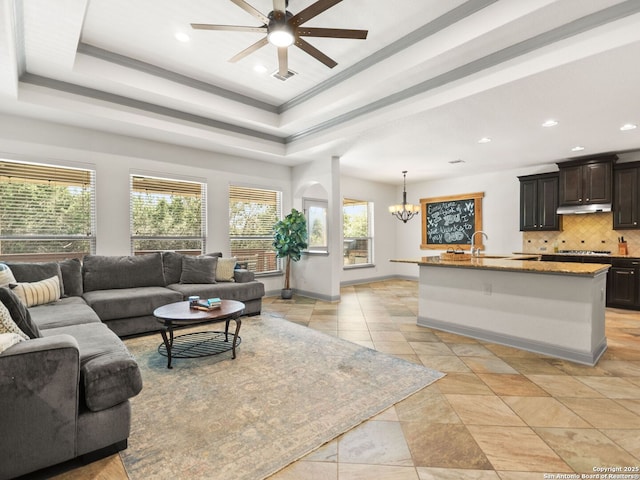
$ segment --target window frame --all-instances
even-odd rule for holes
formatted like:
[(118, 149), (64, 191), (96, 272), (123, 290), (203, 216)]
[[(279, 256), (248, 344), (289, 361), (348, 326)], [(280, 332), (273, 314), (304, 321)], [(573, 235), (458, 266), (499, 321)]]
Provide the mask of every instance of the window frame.
[[(191, 179), (178, 178), (170, 175), (157, 175), (146, 173), (139, 173), (131, 172), (129, 176), (129, 204), (130, 226), (130, 249), (131, 255), (138, 255), (154, 251), (160, 251), (173, 250), (192, 255), (205, 254), (207, 245), (207, 183)], [(146, 191), (153, 190), (156, 194), (173, 196), (176, 191), (181, 192), (186, 196), (200, 197), (200, 235), (135, 235), (134, 230), (134, 193), (142, 190), (141, 185), (135, 187), (136, 182), (147, 182)], [(135, 242), (147, 240), (168, 241), (200, 241), (200, 249), (196, 248), (180, 249), (165, 248), (149, 250), (135, 248)]]
[[(306, 254), (316, 254), (329, 255), (329, 245), (330, 231), (328, 219), (328, 200), (323, 199), (309, 198), (303, 197), (302, 201), (304, 214), (307, 221), (307, 235), (309, 247), (303, 252)], [(326, 245), (313, 247), (311, 246), (312, 230), (313, 226), (310, 218), (309, 209), (314, 207), (323, 209), (325, 213), (324, 224)]]
[[(229, 183), (228, 194), (229, 208), (228, 212), (229, 230), (229, 250), (232, 256), (238, 257), (238, 263), (252, 271), (256, 277), (262, 277), (274, 275), (281, 275), (283, 272), (283, 261), (275, 256), (275, 251), (272, 246), (273, 238), (273, 232), (271, 227), (268, 233), (253, 235), (245, 235), (233, 234), (232, 218), (233, 198), (233, 189), (239, 190), (235, 197), (241, 197), (241, 193), (249, 194), (252, 190), (256, 197), (263, 196), (275, 195), (275, 214), (273, 224), (283, 218), (283, 191), (276, 189), (267, 187), (237, 183)], [(234, 248), (233, 241), (254, 241), (265, 242), (268, 247), (261, 249), (263, 258), (260, 261), (260, 252), (256, 253), (255, 264), (252, 259), (242, 258), (237, 254), (243, 250)], [(273, 261), (275, 269), (260, 270), (256, 268), (258, 264), (267, 265), (271, 264)]]
[[(49, 241), (88, 241), (88, 251), (76, 252), (46, 252), (0, 253), (0, 258), (7, 260), (32, 261), (53, 261), (71, 258), (80, 258), (88, 254), (96, 254), (96, 170), (87, 166), (80, 167), (33, 161), (17, 160), (5, 158), (0, 158), (0, 184), (10, 183), (12, 181), (24, 184), (51, 184), (68, 188), (79, 188), (88, 193), (89, 204), (87, 213), (89, 217), (84, 219), (89, 230), (82, 234), (49, 234), (43, 233), (10, 235), (0, 235), (0, 241), (26, 242)], [(20, 208), (26, 208), (24, 202)]]
[[(342, 204), (343, 238), (343, 269), (345, 270), (361, 268), (375, 267), (374, 246), (374, 202), (366, 200), (357, 200), (352, 198), (344, 197)], [(344, 230), (345, 226), (344, 222), (346, 201), (362, 203), (366, 203), (367, 223), (367, 236), (355, 237), (350, 237), (346, 236)], [(367, 241), (367, 258), (365, 262), (361, 263), (356, 263), (350, 264), (344, 263), (344, 261), (347, 256), (346, 241), (362, 241)]]

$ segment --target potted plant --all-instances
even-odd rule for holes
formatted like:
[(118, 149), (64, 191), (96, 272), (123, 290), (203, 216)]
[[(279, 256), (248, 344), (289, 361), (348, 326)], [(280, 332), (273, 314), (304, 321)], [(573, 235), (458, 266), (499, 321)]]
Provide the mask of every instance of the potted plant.
[(288, 299), (292, 298), (292, 291), (290, 287), (290, 271), (291, 261), (295, 262), (299, 261), (303, 250), (307, 248), (307, 231), (306, 220), (302, 212), (297, 211), (294, 207), (287, 216), (274, 225), (274, 233), (273, 248), (275, 249), (277, 258), (286, 258), (284, 286), (281, 293), (282, 299)]

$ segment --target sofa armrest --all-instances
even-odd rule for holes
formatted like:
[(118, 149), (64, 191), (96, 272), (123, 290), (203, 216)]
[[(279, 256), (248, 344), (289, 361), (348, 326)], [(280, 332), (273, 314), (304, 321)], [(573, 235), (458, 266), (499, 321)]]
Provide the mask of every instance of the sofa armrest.
[(4, 433), (0, 436), (0, 450), (4, 459), (0, 464), (0, 478), (10, 478), (76, 457), (76, 434), (78, 406), (80, 366), (78, 344), (71, 335), (57, 335), (33, 339), (16, 344), (0, 354), (0, 424)]
[(235, 282), (240, 283), (246, 283), (255, 280), (255, 276), (254, 272), (244, 269), (238, 269), (234, 270), (234, 278)]

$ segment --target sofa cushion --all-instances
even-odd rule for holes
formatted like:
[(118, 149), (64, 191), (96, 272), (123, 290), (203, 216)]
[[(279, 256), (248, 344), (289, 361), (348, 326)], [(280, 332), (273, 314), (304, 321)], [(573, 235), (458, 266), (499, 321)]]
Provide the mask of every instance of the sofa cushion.
[(0, 302), (2, 302), (8, 310), (13, 320), (24, 333), (30, 338), (39, 338), (41, 334), (37, 325), (32, 320), (29, 311), (16, 295), (7, 287), (0, 287)]
[(135, 288), (102, 290), (86, 292), (82, 296), (87, 303), (97, 314), (102, 321), (124, 318), (151, 315), (157, 307), (173, 302), (182, 301), (182, 296), (177, 292), (167, 288), (161, 287), (139, 287)]
[(216, 279), (216, 268), (218, 260), (218, 257), (210, 256), (184, 256), (182, 263), (182, 271), (180, 279), (180, 283), (189, 284), (215, 283)]
[(163, 251), (162, 256), (163, 267), (164, 273), (164, 277), (166, 284), (179, 283), (182, 270), (182, 262), (184, 255), (177, 252), (169, 251)]
[(83, 294), (82, 264), (79, 259), (73, 258), (60, 261), (59, 264), (63, 280), (64, 288), (63, 296), (79, 296)]
[(70, 297), (61, 299), (57, 302), (30, 308), (29, 311), (33, 322), (37, 325), (40, 330), (44, 329), (88, 323), (101, 323), (100, 319), (93, 309), (89, 307), (82, 297)]
[(237, 262), (237, 257), (233, 257), (229, 258), (218, 258), (216, 269), (216, 282), (231, 282), (235, 281), (234, 278), (235, 267)]
[(218, 297), (222, 299), (226, 299), (244, 301), (262, 298), (265, 293), (263, 283), (256, 281), (246, 283), (228, 282), (223, 282), (212, 284), (173, 284), (166, 287), (179, 292), (185, 300), (190, 296), (197, 295), (203, 298), (211, 298)]
[(84, 400), (87, 407), (92, 411), (101, 411), (123, 402), (139, 393), (142, 388), (142, 379), (137, 363), (118, 336), (102, 323), (89, 323), (87, 324), (61, 327), (44, 330), (44, 336), (50, 336), (64, 334), (72, 335), (77, 340), (80, 359), (80, 378)]
[(36, 282), (47, 279), (55, 275), (59, 277), (61, 295), (64, 295), (64, 284), (60, 265), (56, 262), (5, 262), (10, 268), (17, 282)]
[(52, 276), (50, 278), (36, 282), (21, 282), (10, 286), (14, 292), (27, 307), (41, 305), (57, 301), (61, 296), (60, 281), (58, 276)]
[(122, 288), (123, 289), (129, 288), (165, 285), (163, 271), (162, 258), (160, 252), (135, 256), (109, 256), (89, 255), (84, 257), (82, 269), (84, 292)]
[(10, 335), (8, 334), (16, 335), (24, 340), (28, 340), (29, 338), (18, 326), (15, 322), (11, 316), (10, 312), (4, 304), (0, 302), (0, 335)]

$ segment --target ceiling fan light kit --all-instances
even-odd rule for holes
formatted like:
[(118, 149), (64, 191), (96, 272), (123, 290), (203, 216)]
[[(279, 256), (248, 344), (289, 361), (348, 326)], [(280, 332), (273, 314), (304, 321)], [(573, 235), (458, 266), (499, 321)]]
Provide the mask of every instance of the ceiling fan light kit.
[(192, 29), (209, 30), (217, 30), (261, 33), (267, 35), (237, 54), (228, 61), (236, 62), (269, 43), (278, 48), (278, 73), (284, 78), (288, 73), (288, 47), (294, 45), (331, 69), (338, 63), (300, 37), (314, 37), (356, 39), (366, 39), (368, 31), (362, 30), (307, 27), (301, 29), (301, 25), (341, 2), (343, 0), (319, 0), (295, 15), (287, 10), (289, 0), (273, 0), (273, 10), (267, 15), (263, 14), (244, 0), (229, 0), (262, 22), (262, 26), (248, 26), (222, 25), (191, 23)]

